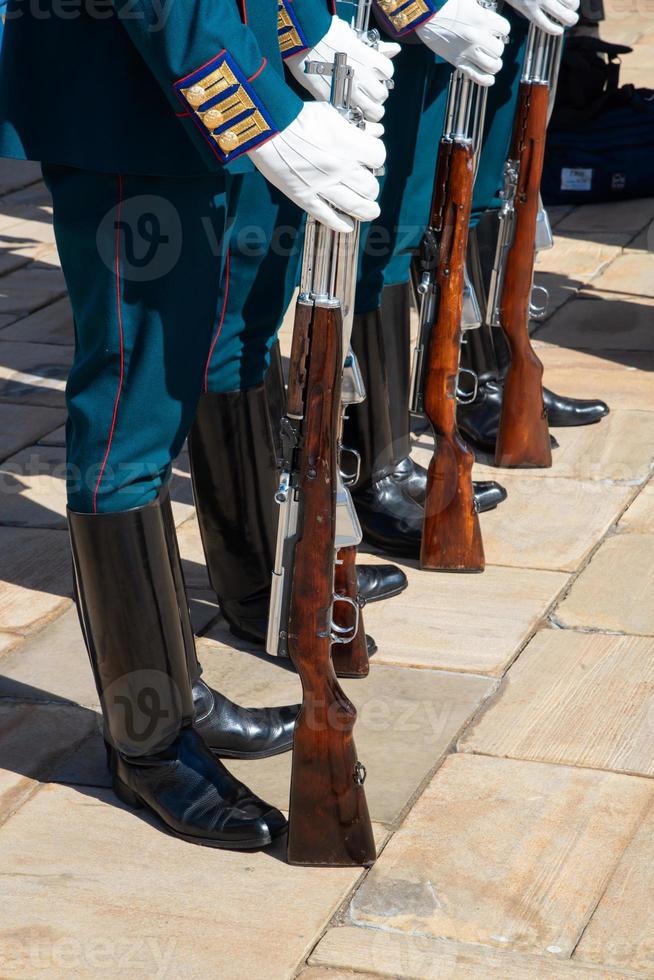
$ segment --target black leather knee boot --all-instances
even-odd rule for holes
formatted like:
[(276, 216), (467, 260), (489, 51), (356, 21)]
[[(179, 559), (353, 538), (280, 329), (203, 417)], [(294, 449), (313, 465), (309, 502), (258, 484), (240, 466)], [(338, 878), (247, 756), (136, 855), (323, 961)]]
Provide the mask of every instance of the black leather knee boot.
[(195, 504), (210, 582), (219, 600), (222, 612), (234, 635), (255, 643), (265, 642), (272, 572), (275, 554), (277, 509), (273, 498), (278, 485), (273, 435), (264, 384), (248, 390), (225, 393), (207, 393), (201, 396), (195, 420), (188, 440)]
[(235, 849), (261, 848), (285, 830), (283, 814), (258, 798), (213, 756), (193, 726), (195, 712), (188, 670), (187, 651), (161, 505), (158, 501), (123, 513), (92, 515), (69, 512), (78, 611), (102, 706), (114, 790), (126, 805), (148, 808), (172, 834), (198, 844)]

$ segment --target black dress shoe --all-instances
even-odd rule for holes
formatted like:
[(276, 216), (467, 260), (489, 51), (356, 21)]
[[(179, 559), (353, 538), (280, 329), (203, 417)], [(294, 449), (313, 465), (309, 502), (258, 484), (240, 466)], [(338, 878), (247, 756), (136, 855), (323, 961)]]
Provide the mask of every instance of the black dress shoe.
[(301, 705), (286, 706), (277, 708), (243, 708), (210, 688), (198, 677), (193, 686), (193, 700), (195, 712), (194, 727), (211, 751), (219, 757), (246, 759), (260, 759), (284, 753), (292, 748), (295, 724)]
[(287, 829), (286, 820), (280, 812), (260, 799), (238, 780), (210, 753), (196, 731), (186, 728), (166, 750), (155, 754), (128, 758), (116, 751), (111, 752), (111, 766), (114, 790), (121, 801), (136, 810), (146, 806), (172, 835), (193, 843), (228, 849), (257, 849), (266, 846)]
[(502, 485), (494, 481), (478, 481), (474, 483), (475, 493), (475, 505), (480, 513), (487, 512), (495, 509), (501, 503), (507, 499), (507, 491)]
[[(427, 470), (410, 457), (406, 457), (396, 468), (393, 475), (403, 487), (406, 493), (415, 501), (424, 507), (427, 483)], [(483, 513), (494, 509), (507, 498), (507, 493), (504, 487), (494, 481), (473, 481), (476, 509), (478, 513)]]
[(398, 595), (408, 587), (408, 580), (404, 572), (398, 567), (394, 565), (357, 565), (357, 579), (359, 596), (366, 604), (384, 600)]
[[(462, 436), (473, 451), (477, 459), (483, 462), (491, 461), (494, 465), (495, 450), (500, 420), (503, 390), (502, 382), (494, 379), (480, 381), (478, 389), (478, 393), (474, 402), (459, 405), (457, 411), (457, 425)], [(558, 448), (558, 443), (554, 437), (550, 436), (552, 448)]]
[(610, 412), (609, 406), (603, 401), (598, 399), (584, 399), (570, 398), (558, 395), (545, 387), (543, 392), (545, 407), (548, 414), (548, 425), (555, 427), (569, 427), (593, 424), (598, 422)]

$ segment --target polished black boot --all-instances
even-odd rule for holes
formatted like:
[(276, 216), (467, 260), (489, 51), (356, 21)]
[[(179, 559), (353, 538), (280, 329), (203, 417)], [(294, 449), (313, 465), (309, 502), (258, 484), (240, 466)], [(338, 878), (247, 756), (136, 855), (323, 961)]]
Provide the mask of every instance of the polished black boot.
[(169, 497), (166, 493), (160, 498), (170, 562), (174, 580), (187, 658), (188, 673), (191, 682), (194, 708), (194, 726), (212, 752), (220, 757), (247, 759), (261, 759), (287, 752), (292, 748), (295, 723), (301, 706), (297, 705), (269, 708), (251, 708), (241, 707), (207, 685), (201, 677), (202, 672), (197, 657), (173, 515)]
[[(373, 565), (357, 564), (358, 597), (366, 604), (385, 600), (401, 594), (408, 587), (408, 579), (404, 572), (396, 565)], [(285, 412), (285, 383), (279, 341), (271, 351), (271, 364), (264, 381), (275, 441), (277, 458), (282, 458), (281, 441), (279, 437), (280, 428), (279, 423)], [(376, 644), (367, 636), (369, 657), (376, 651)]]
[[(504, 381), (510, 362), (509, 349), (501, 328), (484, 325), (478, 330), (466, 332), (462, 349), (462, 365), (478, 374), (479, 384), (477, 396), (472, 403), (458, 406), (457, 418), (461, 433), (478, 455), (494, 457), (502, 403)], [(494, 261), (498, 230), (497, 212), (488, 212), (470, 234), (468, 254), (468, 268), (482, 308), (486, 307), (488, 290)], [(604, 401), (597, 399), (576, 399), (558, 395), (547, 388), (542, 389), (549, 427), (566, 427), (593, 424), (608, 414), (609, 409)], [(551, 436), (553, 449), (559, 445)]]
[(352, 493), (366, 542), (386, 553), (406, 557), (414, 557), (419, 554), (423, 520), (423, 508), (409, 492), (411, 477), (405, 481), (397, 479), (395, 471), (404, 447), (401, 441), (397, 444), (400, 456), (395, 455), (390, 409), (389, 384), (390, 363), (381, 309), (367, 313), (355, 315), (351, 343), (362, 374), (366, 391), (366, 401), (348, 407), (344, 424), (343, 446), (357, 451), (362, 459), (359, 479)]
[(155, 502), (123, 513), (92, 515), (69, 512), (77, 604), (82, 627), (102, 707), (114, 790), (122, 801), (135, 808), (147, 807), (171, 834), (197, 844), (234, 849), (263, 848), (286, 829), (283, 814), (258, 798), (213, 756), (193, 726), (194, 706), (188, 670), (188, 654), (160, 501)]
[(234, 635), (257, 644), (265, 642), (272, 573), (275, 555), (277, 508), (273, 499), (278, 486), (274, 441), (265, 386), (261, 385), (247, 391), (202, 394), (188, 442), (195, 503), (209, 579), (219, 601), (222, 613)]

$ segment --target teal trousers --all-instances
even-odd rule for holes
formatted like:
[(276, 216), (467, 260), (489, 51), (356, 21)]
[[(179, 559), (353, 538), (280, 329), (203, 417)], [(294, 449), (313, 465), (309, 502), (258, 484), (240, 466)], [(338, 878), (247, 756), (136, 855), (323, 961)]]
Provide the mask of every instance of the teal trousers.
[(199, 397), (207, 387), (225, 316), (229, 247), (241, 178), (227, 175), (191, 178), (109, 175), (44, 165), (44, 176), (54, 201), (54, 232), (74, 314), (75, 354), (66, 392), (69, 416), (67, 425), (68, 503), (73, 510), (87, 513), (120, 511), (146, 504), (159, 493), (191, 427)]
[(243, 175), (239, 203), (232, 231), (229, 250), (229, 275), (225, 275), (224, 289), (226, 304), (220, 335), (209, 364), (206, 389), (213, 392), (226, 392), (251, 388), (261, 384), (270, 362), (270, 352), (294, 292), (302, 256), (304, 213), (256, 173)]

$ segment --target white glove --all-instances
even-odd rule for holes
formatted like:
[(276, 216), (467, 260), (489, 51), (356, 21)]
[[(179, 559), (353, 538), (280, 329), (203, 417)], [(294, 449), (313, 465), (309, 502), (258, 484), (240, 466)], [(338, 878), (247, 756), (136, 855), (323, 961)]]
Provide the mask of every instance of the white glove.
[[(307, 74), (304, 69), (307, 62), (315, 61), (333, 63), (336, 53), (347, 53), (348, 63), (354, 70), (352, 93), (353, 106), (362, 110), (367, 121), (379, 122), (384, 114), (383, 105), (389, 94), (389, 89), (384, 83), (392, 78), (394, 69), (390, 59), (396, 56), (401, 49), (399, 45), (382, 41), (377, 49), (369, 46), (359, 39), (355, 31), (341, 18), (334, 16), (327, 34), (312, 49), (286, 59), (286, 63), (294, 78), (319, 101), (328, 101), (331, 93), (331, 77)], [(374, 135), (382, 135), (377, 130)]]
[(350, 232), (354, 225), (347, 215), (364, 222), (376, 219), (381, 212), (376, 202), (379, 192), (379, 184), (371, 171), (382, 167), (385, 160), (385, 148), (381, 140), (345, 120), (336, 109), (327, 103), (311, 102), (305, 104), (297, 118), (281, 132), (248, 153), (249, 158), (266, 179), (301, 208), (327, 226), (338, 232)]
[(478, 0), (447, 0), (443, 7), (430, 19), (415, 29), (418, 36), (431, 50), (453, 66), (460, 69), (477, 84), (488, 86), (493, 84), (495, 75), (502, 68), (502, 56), (505, 44), (510, 32), (510, 22), (495, 12), (481, 6)]
[(547, 33), (559, 36), (564, 33), (564, 29), (575, 26), (579, 20), (578, 10), (580, 5), (580, 0), (508, 0), (511, 6), (533, 23)]

